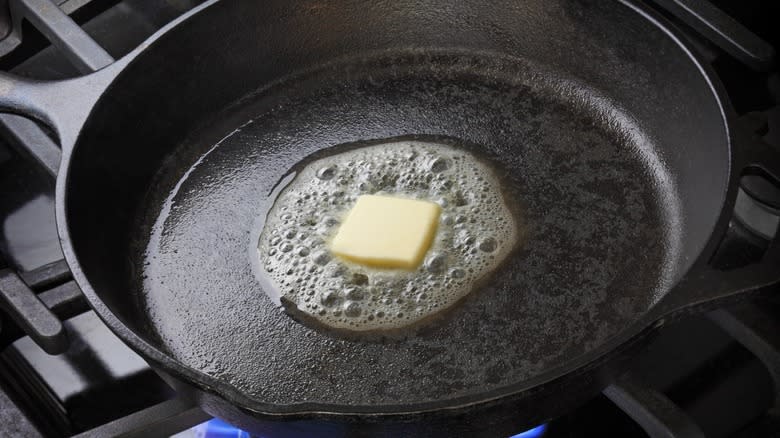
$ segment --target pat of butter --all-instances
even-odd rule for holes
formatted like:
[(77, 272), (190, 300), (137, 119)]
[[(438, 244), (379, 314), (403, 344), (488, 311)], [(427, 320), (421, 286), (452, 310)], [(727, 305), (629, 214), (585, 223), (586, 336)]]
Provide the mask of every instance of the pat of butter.
[(414, 269), (419, 265), (432, 242), (435, 234), (441, 209), (437, 204), (430, 202), (389, 196), (361, 195), (349, 212), (331, 243), (330, 248), (333, 253), (348, 260), (370, 266), (381, 268), (395, 268)]

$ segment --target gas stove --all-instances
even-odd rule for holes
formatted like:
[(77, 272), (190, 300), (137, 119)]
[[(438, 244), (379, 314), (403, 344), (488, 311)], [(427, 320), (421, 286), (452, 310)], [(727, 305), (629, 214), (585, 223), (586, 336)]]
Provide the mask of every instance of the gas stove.
[[(138, 437), (159, 436), (196, 437), (249, 436), (230, 425), (213, 419), (164, 383), (147, 364), (108, 330), (87, 305), (64, 262), (55, 227), (53, 194), (58, 150), (51, 133), (32, 122), (10, 115), (0, 115), (0, 291), (17, 299), (4, 302), (0, 316), (0, 436), (34, 437), (109, 436)], [(625, 374), (599, 395), (565, 415), (527, 431), (517, 431), (519, 437), (580, 437), (603, 436), (642, 437), (762, 437), (780, 434), (780, 290), (761, 290), (749, 301), (666, 325)], [(196, 0), (0, 0), (0, 70), (37, 79), (63, 79), (89, 72), (90, 50), (106, 50), (97, 57), (120, 58), (174, 18), (200, 3)], [(780, 48), (780, 39), (771, 33), (780, 14), (780, 5), (771, 1), (658, 0), (650, 4), (683, 29), (694, 47), (713, 65), (743, 123), (766, 142), (780, 149), (780, 72), (772, 60), (772, 47)], [(713, 261), (719, 269), (735, 269), (760, 259), (780, 220), (780, 188), (755, 175), (744, 177), (731, 226)], [(40, 320), (64, 327), (67, 337), (54, 337), (40, 331)], [(48, 44), (60, 32), (76, 33), (75, 44)], [(21, 143), (36, 144), (34, 156), (21, 152)], [(735, 28), (740, 39), (729, 40)]]

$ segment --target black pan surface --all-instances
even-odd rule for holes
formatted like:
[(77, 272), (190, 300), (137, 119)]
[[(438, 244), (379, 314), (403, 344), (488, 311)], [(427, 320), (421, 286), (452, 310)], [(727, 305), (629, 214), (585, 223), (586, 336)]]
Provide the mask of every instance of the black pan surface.
[[(643, 315), (670, 288), (679, 268), (679, 196), (649, 137), (618, 109), (587, 87), (524, 60), (484, 52), (426, 51), (380, 52), (367, 57), (342, 59), (278, 81), (215, 117), (184, 141), (156, 177), (137, 220), (140, 225), (132, 261), (142, 267), (135, 278), (148, 326), (168, 354), (187, 365), (222, 380), (255, 399), (280, 406), (319, 404), (349, 411), (409, 410), (506, 391), (597, 348)], [(525, 240), (500, 271), (449, 313), (409, 338), (380, 341), (343, 338), (296, 322), (271, 301), (258, 278), (256, 244), (273, 187), (309, 155), (342, 145), (399, 138), (420, 138), (477, 149), (502, 175), (509, 198), (516, 200)]]

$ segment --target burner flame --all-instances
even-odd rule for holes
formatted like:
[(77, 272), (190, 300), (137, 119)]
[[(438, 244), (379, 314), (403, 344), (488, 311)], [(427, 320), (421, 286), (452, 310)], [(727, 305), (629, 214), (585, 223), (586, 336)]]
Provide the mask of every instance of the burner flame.
[[(213, 419), (192, 429), (197, 437), (202, 438), (251, 438), (250, 434), (235, 427), (219, 419)], [(543, 424), (534, 428), (512, 436), (509, 438), (540, 438), (544, 436), (547, 428), (547, 424)]]
[(547, 424), (543, 424), (528, 430), (524, 432), (511, 436), (510, 438), (540, 438), (544, 436), (547, 430)]

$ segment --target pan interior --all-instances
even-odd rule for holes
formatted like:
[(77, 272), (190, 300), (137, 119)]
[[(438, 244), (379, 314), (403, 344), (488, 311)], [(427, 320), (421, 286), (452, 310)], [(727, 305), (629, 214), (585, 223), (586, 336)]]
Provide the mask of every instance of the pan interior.
[[(138, 220), (142, 238), (135, 242), (134, 266), (143, 266), (136, 280), (148, 326), (168, 353), (183, 363), (226, 382), (259, 401), (281, 405), (324, 404), (375, 408), (433, 402), (479, 395), (521, 383), (596, 348), (644, 314), (678, 276), (678, 193), (643, 132), (605, 99), (574, 82), (518, 59), (465, 52), (406, 51), (337, 61), (276, 82), (219, 115), (184, 141), (157, 175)], [(339, 338), (296, 322), (269, 299), (256, 275), (256, 243), (275, 185), (301, 161), (339, 145), (399, 138), (444, 141), (473, 149), (495, 165), (523, 217), (524, 244), (491, 279), (439, 321), (404, 339), (377, 341)]]

